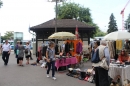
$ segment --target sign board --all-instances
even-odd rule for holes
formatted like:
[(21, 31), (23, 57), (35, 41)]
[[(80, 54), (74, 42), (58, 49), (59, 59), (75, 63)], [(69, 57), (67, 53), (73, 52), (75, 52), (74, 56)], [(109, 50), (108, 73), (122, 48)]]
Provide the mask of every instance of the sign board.
[(23, 39), (23, 32), (14, 32), (14, 45), (16, 45), (17, 41), (22, 41)]

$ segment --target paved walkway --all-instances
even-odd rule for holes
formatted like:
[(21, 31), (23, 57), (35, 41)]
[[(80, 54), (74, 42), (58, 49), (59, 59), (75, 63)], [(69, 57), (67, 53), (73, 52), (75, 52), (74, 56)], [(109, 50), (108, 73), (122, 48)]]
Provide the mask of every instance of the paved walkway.
[[(14, 54), (12, 54), (10, 55), (10, 59), (8, 65), (9, 66), (4, 66), (3, 60), (2, 59), (0, 55), (0, 86), (96, 86), (93, 84), (85, 81), (81, 81), (77, 79), (70, 77), (66, 76), (66, 73), (65, 72), (61, 73), (56, 73), (56, 76), (57, 80), (55, 81), (51, 79), (53, 78), (46, 78), (46, 69), (42, 68), (39, 67), (41, 66), (24, 65), (26, 66), (22, 67), (17, 66), (16, 61)], [(91, 67), (91, 65), (89, 62), (86, 66), (87, 68), (90, 67)], [(30, 62), (34, 62), (36, 60), (35, 56), (33, 56), (34, 60)], [(26, 61), (24, 58), (24, 63), (25, 65)], [(51, 73), (50, 74), (51, 76)]]

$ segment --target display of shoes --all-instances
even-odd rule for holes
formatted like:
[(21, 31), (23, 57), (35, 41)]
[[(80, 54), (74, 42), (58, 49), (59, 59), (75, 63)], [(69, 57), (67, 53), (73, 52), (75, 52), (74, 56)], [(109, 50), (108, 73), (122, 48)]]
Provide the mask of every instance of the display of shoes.
[(83, 80), (87, 81), (91, 83), (94, 83), (94, 76), (93, 72), (95, 72), (91, 70), (93, 69), (86, 69), (83, 71), (81, 71), (78, 67), (77, 69), (69, 68), (68, 71), (69, 72), (65, 75), (72, 77), (80, 79), (78, 80)]

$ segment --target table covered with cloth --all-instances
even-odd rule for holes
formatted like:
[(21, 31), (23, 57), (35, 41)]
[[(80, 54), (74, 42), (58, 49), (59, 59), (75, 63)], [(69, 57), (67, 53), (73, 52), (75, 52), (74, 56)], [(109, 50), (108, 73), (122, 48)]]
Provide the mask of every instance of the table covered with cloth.
[(59, 67), (70, 65), (72, 64), (76, 64), (77, 62), (77, 61), (76, 57), (72, 57), (70, 58), (65, 58), (64, 60), (64, 58), (60, 60), (61, 59), (57, 59), (55, 63), (55, 65), (58, 71)]
[(120, 67), (116, 65), (112, 65), (111, 63), (109, 70), (109, 73), (110, 77), (114, 79), (117, 75), (120, 75), (121, 76), (121, 80), (120, 81), (122, 86), (123, 86), (124, 82), (124, 80), (128, 79), (129, 81), (130, 79), (130, 65), (124, 66), (126, 67), (121, 67), (120, 65)]

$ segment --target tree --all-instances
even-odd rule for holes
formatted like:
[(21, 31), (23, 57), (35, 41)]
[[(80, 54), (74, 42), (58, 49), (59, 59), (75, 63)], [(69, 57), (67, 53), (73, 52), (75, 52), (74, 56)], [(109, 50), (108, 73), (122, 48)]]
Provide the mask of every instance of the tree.
[(114, 16), (113, 13), (112, 13), (110, 17), (110, 22), (107, 24), (109, 24), (108, 28), (110, 28), (106, 31), (109, 33), (116, 31), (118, 31), (117, 24)]
[(130, 31), (130, 15), (129, 13), (127, 20), (125, 21), (126, 23), (125, 22), (125, 27), (128, 31), (129, 33)]
[(104, 36), (108, 34), (106, 33), (105, 33), (99, 29), (97, 29), (96, 32), (95, 37)]
[(3, 4), (4, 3), (0, 0), (0, 9), (1, 7)]
[(100, 31), (102, 31), (98, 29), (100, 28), (95, 24), (94, 24), (92, 19), (91, 16), (90, 9), (89, 8), (85, 8), (85, 7), (78, 5), (80, 4), (72, 3), (63, 3), (62, 5), (58, 5), (57, 9), (58, 7), (58, 14), (57, 12), (58, 19), (74, 19), (85, 23), (92, 26), (96, 27), (96, 30), (92, 31), (90, 34), (91, 37), (95, 36), (93, 35), (96, 34), (97, 30)]
[(7, 31), (4, 36), (0, 37), (3, 39), (1, 40), (7, 40), (5, 39), (9, 40), (13, 40), (14, 38), (14, 32), (12, 31)]

